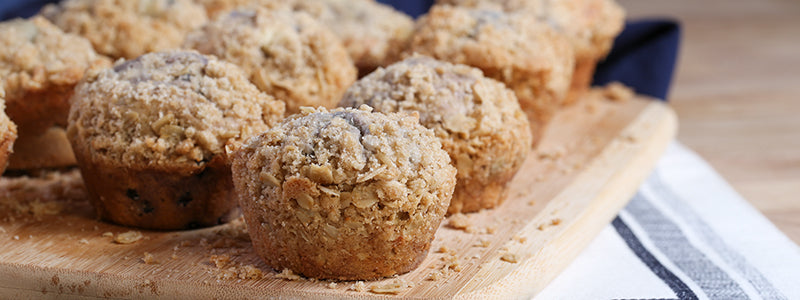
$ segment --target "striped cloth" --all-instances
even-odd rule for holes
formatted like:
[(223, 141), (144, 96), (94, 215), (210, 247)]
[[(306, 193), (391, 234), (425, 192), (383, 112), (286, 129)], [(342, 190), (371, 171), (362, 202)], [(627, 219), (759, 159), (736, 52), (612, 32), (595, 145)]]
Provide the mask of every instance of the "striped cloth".
[(679, 143), (673, 143), (659, 162), (655, 170), (631, 201), (576, 260), (535, 298), (540, 299), (800, 299), (800, 248), (790, 240), (739, 195), (704, 161)]

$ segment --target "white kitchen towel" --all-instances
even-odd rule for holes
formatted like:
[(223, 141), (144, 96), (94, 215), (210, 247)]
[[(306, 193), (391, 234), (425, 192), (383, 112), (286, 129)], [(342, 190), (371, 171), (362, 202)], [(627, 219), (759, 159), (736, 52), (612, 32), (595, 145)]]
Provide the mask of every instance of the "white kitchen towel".
[(574, 262), (534, 299), (800, 299), (800, 248), (788, 238), (730, 187), (704, 160), (676, 141), (668, 149), (652, 173), (631, 201)]

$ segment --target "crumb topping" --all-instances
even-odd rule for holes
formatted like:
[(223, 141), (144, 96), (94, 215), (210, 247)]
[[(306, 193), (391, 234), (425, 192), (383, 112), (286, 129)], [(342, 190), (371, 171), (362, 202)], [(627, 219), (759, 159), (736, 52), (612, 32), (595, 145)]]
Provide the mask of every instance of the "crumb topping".
[(348, 52), (359, 68), (369, 70), (387, 63), (393, 53), (404, 45), (413, 31), (413, 20), (408, 16), (387, 5), (371, 0), (334, 0), (312, 1), (299, 1), (295, 0), (293, 4), (295, 10), (305, 11), (330, 28), (343, 42)]
[(261, 90), (286, 102), (288, 113), (298, 113), (301, 106), (318, 106), (333, 107), (349, 85), (356, 79), (356, 69), (338, 38), (328, 29), (305, 13), (279, 9), (272, 10), (262, 9), (242, 9), (223, 15), (188, 35), (183, 47), (195, 49), (202, 53), (214, 55), (241, 67), (256, 86)]
[(30, 19), (16, 19), (0, 23), (0, 88), (5, 89), (7, 100), (12, 101), (23, 101), (23, 97), (27, 92), (44, 90), (55, 85), (74, 85), (81, 79), (87, 69), (105, 66), (109, 63), (107, 59), (95, 53), (88, 41), (78, 36), (65, 33), (42, 17), (37, 16)]
[(238, 68), (228, 63), (193, 52), (175, 51), (148, 54), (133, 60), (118, 62), (113, 68), (87, 78), (75, 89), (68, 133), (72, 141), (90, 148), (97, 157), (121, 163), (125, 165), (186, 166), (202, 165), (213, 158), (235, 148), (246, 139), (267, 129), (280, 120), (283, 114), (283, 104), (256, 89)]
[(208, 20), (203, 7), (190, 0), (67, 0), (57, 4), (51, 4), (42, 9), (41, 14), (65, 31), (82, 35), (89, 40), (98, 52), (115, 58), (134, 58), (146, 53), (178, 48), (188, 32), (204, 24)]

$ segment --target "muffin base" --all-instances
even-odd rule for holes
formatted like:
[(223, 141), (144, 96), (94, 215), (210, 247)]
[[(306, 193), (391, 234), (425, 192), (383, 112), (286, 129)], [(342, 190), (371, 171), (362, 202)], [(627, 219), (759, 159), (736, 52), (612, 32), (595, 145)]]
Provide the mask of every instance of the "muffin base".
[(192, 229), (226, 223), (239, 215), (234, 194), (230, 168), (219, 155), (203, 168), (199, 167), (191, 170), (171, 170), (137, 169), (122, 167), (106, 161), (95, 161), (84, 155), (76, 153), (90, 201), (101, 219), (121, 225), (149, 229), (168, 230)]
[(589, 91), (593, 80), (595, 69), (599, 60), (595, 58), (578, 58), (576, 61), (575, 67), (569, 90), (563, 102), (563, 105), (571, 105), (575, 103)]
[[(372, 239), (365, 238), (361, 239), (343, 240), (337, 243), (342, 255), (330, 252), (313, 243), (292, 242), (298, 237), (284, 231), (272, 231), (268, 226), (264, 226), (267, 222), (256, 223), (252, 221), (261, 220), (265, 217), (256, 212), (258, 208), (247, 206), (255, 204), (255, 201), (242, 201), (242, 209), (254, 249), (267, 265), (278, 271), (287, 268), (298, 274), (311, 278), (322, 279), (349, 280), (372, 280), (406, 273), (417, 268), (427, 256), (431, 243), (428, 237), (412, 240), (399, 239), (391, 242), (387, 242), (378, 238)], [(361, 254), (365, 255), (362, 260), (357, 257)]]
[(23, 135), (19, 137), (14, 145), (14, 153), (10, 156), (8, 170), (25, 170), (48, 169), (70, 167), (76, 165), (76, 160), (69, 142), (67, 138), (65, 129), (60, 127), (52, 127), (38, 135)]
[(16, 128), (12, 126), (9, 126), (8, 130), (0, 135), (0, 175), (4, 172), (8, 163), (12, 150), (12, 148), (17, 138)]
[(10, 119), (14, 121), (18, 127), (20, 136), (33, 136), (40, 135), (55, 125), (63, 127), (67, 125), (67, 120), (70, 108), (70, 104), (69, 100), (73, 93), (75, 85), (61, 85), (59, 86), (52, 86), (44, 90), (27, 92), (19, 99), (11, 99), (6, 101), (6, 112)]
[(489, 209), (497, 207), (506, 199), (507, 193), (507, 186), (511, 178), (505, 180), (493, 181), (487, 184), (478, 180), (459, 180), (456, 185), (453, 196), (447, 214), (450, 215), (457, 213), (465, 213), (476, 212), (485, 209)]

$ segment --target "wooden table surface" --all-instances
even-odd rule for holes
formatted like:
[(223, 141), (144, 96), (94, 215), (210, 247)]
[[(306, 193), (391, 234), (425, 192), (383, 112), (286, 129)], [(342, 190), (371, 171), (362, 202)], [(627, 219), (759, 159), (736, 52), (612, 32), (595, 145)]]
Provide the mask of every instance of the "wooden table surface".
[(670, 17), (680, 21), (684, 30), (679, 61), (669, 98), (678, 115), (679, 127), (678, 140), (697, 152), (715, 168), (735, 189), (796, 243), (800, 244), (800, 1), (790, 0), (700, 0), (620, 0), (630, 19), (659, 16)]

